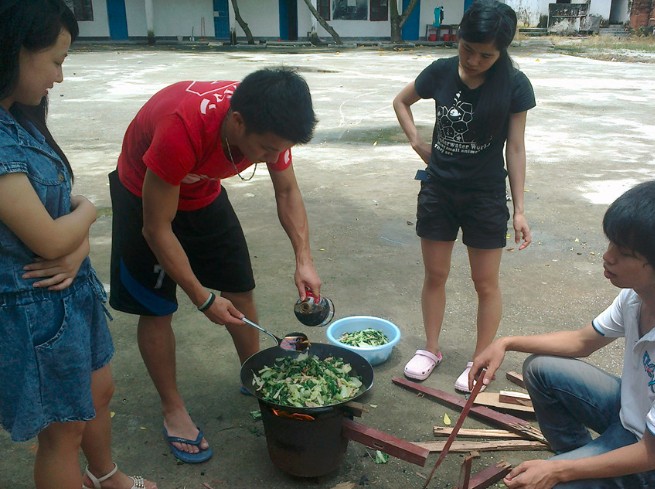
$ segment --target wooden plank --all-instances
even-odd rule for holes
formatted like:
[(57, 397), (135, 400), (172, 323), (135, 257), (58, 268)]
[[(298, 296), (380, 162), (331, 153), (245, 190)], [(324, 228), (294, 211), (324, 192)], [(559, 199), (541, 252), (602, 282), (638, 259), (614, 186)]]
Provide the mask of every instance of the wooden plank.
[(525, 389), (525, 385), (524, 380), (522, 374), (520, 374), (514, 371), (508, 371), (506, 374), (506, 378), (510, 381), (519, 386)]
[(461, 466), (459, 479), (458, 484), (458, 489), (468, 489), (471, 475), (471, 471), (473, 459), (480, 456), (478, 452), (472, 452), (465, 457), (463, 462)]
[(344, 417), (342, 425), (342, 432), (344, 437), (374, 449), (382, 451), (393, 457), (424, 467), (429, 454), (429, 450), (425, 448), (359, 423)]
[[(484, 406), (473, 406), (470, 411), (472, 415), (506, 429), (521, 435), (525, 438), (541, 441), (547, 443), (545, 438), (539, 429), (534, 427), (528, 422), (520, 418), (505, 413), (501, 413)], [(400, 377), (393, 377), (392, 382), (407, 389), (442, 402), (452, 407), (462, 408), (466, 402), (462, 397), (416, 383)]]
[(485, 489), (489, 487), (493, 484), (499, 481), (509, 473), (511, 469), (511, 464), (501, 460), (498, 464), (490, 466), (475, 474), (474, 473), (469, 481), (468, 489)]
[(354, 401), (350, 401), (340, 406), (352, 416), (358, 417), (362, 417), (362, 414), (369, 412), (367, 408), (362, 403)]
[(428, 486), (434, 474), (447, 455), (451, 445), (455, 440), (458, 432), (461, 428), (468, 414), (473, 406), (476, 396), (481, 392), (483, 385), (482, 379), (483, 380), (485, 372), (481, 371), (469, 396), (463, 407), (458, 419), (451, 433), (451, 434), (445, 442), (440, 454), (434, 466), (422, 488), (423, 489), (427, 489)]
[[(514, 439), (522, 439), (522, 436), (508, 430), (496, 429), (468, 429), (462, 428), (457, 435), (461, 438), (491, 438)], [(434, 426), (433, 429), (434, 436), (449, 436), (453, 428), (451, 427)]]
[(534, 409), (530, 406), (526, 406), (512, 403), (501, 402), (499, 398), (499, 393), (489, 392), (482, 392), (475, 400), (475, 404), (493, 407), (505, 410), (510, 410), (519, 412), (530, 413), (534, 413)]
[[(475, 451), (483, 452), (496, 451), (544, 450), (549, 448), (543, 443), (538, 441), (521, 439), (519, 440), (505, 440), (483, 441), (454, 441), (449, 449), (449, 453), (455, 452), (460, 453)], [(445, 445), (445, 441), (429, 441), (427, 442), (414, 442), (414, 444), (432, 452), (442, 452)]]
[(504, 390), (500, 390), (499, 397), (500, 402), (520, 405), (525, 406), (533, 407), (533, 405), (529, 394), (525, 393)]

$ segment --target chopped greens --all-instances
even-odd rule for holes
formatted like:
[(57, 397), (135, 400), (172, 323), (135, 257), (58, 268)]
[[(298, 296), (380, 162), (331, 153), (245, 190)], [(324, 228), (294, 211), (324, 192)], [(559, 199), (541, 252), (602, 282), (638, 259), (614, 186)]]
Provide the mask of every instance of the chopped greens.
[(389, 455), (379, 450), (376, 450), (376, 454), (374, 460), (376, 464), (385, 464), (387, 463), (389, 459)]
[(272, 366), (266, 366), (257, 373), (253, 372), (253, 384), (263, 400), (280, 405), (296, 407), (320, 407), (343, 403), (355, 397), (359, 392), (363, 384), (360, 378), (350, 375), (352, 367), (341, 358), (329, 357), (321, 360), (317, 356), (304, 353), (295, 358), (289, 357), (277, 358)]
[(389, 342), (388, 337), (381, 331), (371, 328), (367, 328), (362, 330), (348, 333), (344, 333), (339, 337), (339, 341), (344, 344), (357, 347), (363, 347), (380, 346)]

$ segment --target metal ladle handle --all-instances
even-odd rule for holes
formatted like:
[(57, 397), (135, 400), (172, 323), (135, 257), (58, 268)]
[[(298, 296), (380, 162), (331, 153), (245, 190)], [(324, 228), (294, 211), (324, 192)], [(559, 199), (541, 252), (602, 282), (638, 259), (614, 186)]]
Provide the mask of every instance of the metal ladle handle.
[(250, 320), (243, 316), (242, 321), (251, 326), (268, 335), (274, 339), (277, 343), (279, 345), (282, 341), (282, 340), (273, 334), (256, 323)]
[(307, 337), (304, 333), (297, 332), (288, 334), (282, 339), (273, 334), (257, 324), (244, 317), (241, 321), (268, 335), (276, 341), (277, 346), (285, 350), (290, 351), (304, 352), (310, 347), (310, 343)]

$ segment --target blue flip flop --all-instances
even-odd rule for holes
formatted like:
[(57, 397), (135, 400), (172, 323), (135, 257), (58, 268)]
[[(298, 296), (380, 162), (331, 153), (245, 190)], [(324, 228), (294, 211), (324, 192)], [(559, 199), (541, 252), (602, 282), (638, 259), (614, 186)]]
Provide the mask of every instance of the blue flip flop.
[(200, 447), (200, 444), (204, 436), (203, 432), (200, 429), (198, 435), (195, 440), (186, 439), (181, 437), (169, 436), (165, 426), (163, 432), (164, 438), (174, 456), (179, 460), (185, 463), (192, 464), (202, 463), (210, 459), (213, 455), (213, 451), (210, 447), (206, 449), (200, 449), (200, 451), (196, 453), (189, 453), (177, 448), (172, 444), (174, 442), (187, 444)]

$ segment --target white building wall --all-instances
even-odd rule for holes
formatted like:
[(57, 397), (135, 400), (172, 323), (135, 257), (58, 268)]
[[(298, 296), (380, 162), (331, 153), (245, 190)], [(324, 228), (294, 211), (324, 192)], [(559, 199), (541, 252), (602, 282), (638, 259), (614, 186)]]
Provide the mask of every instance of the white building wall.
[[(279, 4), (278, 0), (238, 0), (239, 13), (248, 26), (254, 38), (280, 38), (280, 27)], [(244, 32), (236, 21), (230, 1), (230, 26), (236, 28), (237, 36), (240, 37), (246, 36)], [(303, 0), (298, 0), (298, 4), (299, 12), (302, 12), (301, 8), (309, 12)], [(299, 28), (299, 37), (304, 36), (304, 32)]]
[[(202, 36), (214, 37), (213, 0), (186, 0), (182, 2), (175, 0), (152, 0), (154, 9), (154, 36), (159, 37), (173, 37), (182, 36), (187, 38), (193, 35), (196, 39)], [(128, 27), (130, 36), (147, 36), (145, 13), (145, 0), (125, 0), (130, 3), (138, 5), (137, 12), (143, 17), (133, 20), (128, 11)], [(133, 22), (135, 31), (133, 31)]]
[(82, 38), (87, 37), (109, 37), (109, 29), (107, 11), (106, 0), (93, 0), (92, 2), (94, 21), (82, 21), (78, 22), (80, 32), (79, 36)]
[[(213, 13), (213, 0), (152, 0), (154, 9), (154, 37), (176, 37), (183, 36), (186, 40), (193, 34), (197, 39), (201, 37), (211, 38), (215, 37)], [(279, 0), (239, 0), (239, 9), (241, 14), (255, 38), (280, 39)], [(345, 20), (330, 20), (329, 24), (335, 29), (342, 38), (361, 38), (388, 39), (390, 35), (390, 22), (351, 21)], [(420, 0), (419, 38), (425, 37), (426, 25), (434, 23), (434, 7), (444, 6), (444, 25), (458, 25), (463, 14), (463, 0)], [(547, 14), (550, 0), (505, 0), (507, 4), (513, 7), (519, 16), (519, 26), (537, 26), (540, 14)], [(94, 21), (80, 22), (80, 37), (109, 37), (109, 28), (107, 14), (106, 0), (93, 0)], [(148, 36), (145, 12), (145, 0), (125, 0), (128, 29), (129, 38)], [(314, 24), (320, 37), (329, 37), (329, 33), (316, 22), (303, 0), (298, 0), (298, 39), (304, 39)], [(243, 38), (245, 34), (236, 21), (232, 7), (230, 2), (230, 26), (236, 28), (238, 38)], [(608, 17), (610, 0), (591, 0), (606, 5), (604, 17)], [(613, 0), (624, 4), (627, 19), (627, 0)], [(398, 0), (398, 5), (402, 7), (402, 0)]]
[[(145, 0), (125, 0), (125, 4), (128, 32), (128, 37), (147, 37), (147, 30), (145, 10)], [(153, 0), (154, 14), (155, 15), (154, 36), (161, 36), (157, 31), (156, 19), (158, 15), (158, 2)]]
[[(537, 27), (540, 21), (540, 17), (544, 15), (548, 16), (550, 3), (556, 3), (555, 0), (505, 0), (505, 3), (514, 9), (517, 14), (518, 24), (518, 28)], [(584, 0), (580, 2), (584, 4)]]

